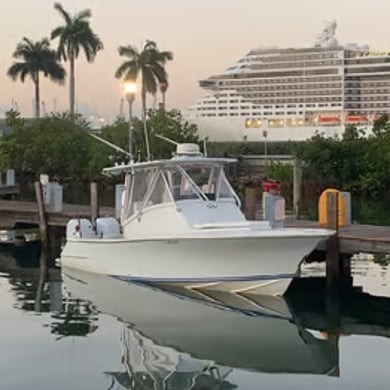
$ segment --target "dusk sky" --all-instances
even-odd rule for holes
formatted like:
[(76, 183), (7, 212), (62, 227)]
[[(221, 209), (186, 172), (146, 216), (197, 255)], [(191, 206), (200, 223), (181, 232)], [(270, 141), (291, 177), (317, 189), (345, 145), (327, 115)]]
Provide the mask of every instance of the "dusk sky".
[[(113, 74), (122, 61), (117, 51), (119, 45), (134, 44), (140, 47), (146, 39), (156, 40), (161, 50), (172, 50), (175, 58), (167, 67), (170, 85), (166, 100), (168, 108), (184, 109), (198, 100), (204, 93), (198, 86), (198, 80), (223, 71), (253, 48), (270, 46), (297, 47), (311, 46), (327, 20), (336, 19), (338, 23), (337, 37), (341, 43), (355, 42), (370, 45), (372, 50), (390, 49), (390, 26), (388, 19), (390, 4), (385, 0), (358, 1), (348, 0), (274, 0), (270, 1), (258, 0), (144, 0), (140, 1), (122, 0), (62, 0), (63, 7), (71, 13), (87, 8), (91, 8), (93, 15), (90, 23), (105, 45), (105, 50), (99, 53), (94, 64), (87, 64), (82, 56), (76, 66), (76, 96), (80, 112), (95, 111), (109, 120), (118, 114), (121, 96), (121, 86)], [(36, 40), (49, 35), (52, 29), (63, 22), (53, 7), (54, 0), (0, 0), (1, 7), (0, 44), (0, 117), (15, 99), (23, 115), (32, 116), (33, 86), (29, 79), (24, 82), (13, 82), (5, 74), (12, 61), (12, 53), (23, 36)], [(45, 102), (47, 111), (52, 111), (55, 99), (57, 110), (65, 110), (68, 106), (68, 93), (67, 84), (63, 87), (57, 86), (45, 80), (41, 87), (41, 97)], [(134, 107), (139, 111), (140, 103), (139, 96)]]

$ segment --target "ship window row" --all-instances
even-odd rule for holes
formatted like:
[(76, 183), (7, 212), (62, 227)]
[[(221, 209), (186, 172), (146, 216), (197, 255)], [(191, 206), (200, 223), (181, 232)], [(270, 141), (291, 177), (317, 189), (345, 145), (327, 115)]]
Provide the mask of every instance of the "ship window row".
[(367, 74), (369, 75), (356, 76), (348, 75), (345, 76), (345, 80), (348, 82), (353, 81), (361, 83), (376, 82), (388, 82), (389, 80), (389, 75)]
[(374, 97), (369, 98), (365, 97), (352, 97), (348, 96), (344, 98), (346, 102), (355, 101), (365, 102), (366, 101), (374, 101), (379, 102), (386, 101), (390, 100), (388, 96)]
[(317, 53), (301, 55), (303, 54), (294, 54), (282, 53), (277, 56), (267, 56), (259, 54), (260, 55), (253, 55), (249, 57), (244, 58), (238, 62), (240, 63), (253, 62), (262, 61), (273, 62), (277, 62), (285, 60), (294, 61), (307, 61), (311, 60), (330, 59), (335, 59), (340, 58), (340, 52), (323, 53), (319, 54)]
[(373, 104), (359, 103), (348, 103), (344, 106), (347, 108), (357, 108), (359, 107), (364, 108), (368, 108), (385, 107), (390, 107), (390, 103), (377, 103)]
[(228, 110), (226, 109), (235, 110), (246, 110), (251, 109), (251, 106), (198, 106), (197, 109), (199, 111), (203, 111), (214, 110), (212, 111), (221, 110)]
[(224, 85), (233, 85), (242, 84), (246, 85), (257, 84), (289, 84), (293, 85), (301, 83), (323, 83), (336, 82), (334, 81), (340, 82), (343, 78), (340, 76), (335, 76), (327, 77), (329, 76), (311, 77), (303, 77), (285, 78), (281, 77), (267, 78), (253, 78), (249, 80), (239, 79), (241, 80), (226, 80)]
[(321, 61), (299, 62), (277, 62), (258, 64), (243, 65), (241, 68), (254, 70), (273, 69), (279, 69), (300, 68), (304, 68), (308, 69), (317, 67), (332, 66), (339, 66), (343, 65), (343, 60), (329, 60), (327, 61)]
[(294, 89), (317, 88), (338, 88), (342, 87), (342, 82), (335, 82), (331, 83), (327, 82), (322, 83), (318, 82), (296, 82), (298, 83), (284, 84), (265, 85), (253, 83), (246, 84), (248, 83), (237, 83), (236, 86), (247, 85), (255, 85), (251, 87), (246, 87), (246, 89), (251, 90), (263, 90), (286, 89)]
[[(272, 105), (263, 105), (261, 101), (255, 101), (256, 104), (260, 106), (263, 110), (276, 110), (292, 108), (314, 107), (317, 105), (313, 103), (301, 104), (297, 104), (299, 103), (303, 103), (303, 99), (291, 99), (296, 102), (295, 104), (286, 104), (280, 105), (282, 104)], [(311, 102), (323, 102), (318, 104), (321, 107), (331, 107), (340, 106), (341, 103), (331, 103), (336, 99), (332, 98), (321, 98), (317, 99), (311, 99)], [(199, 107), (195, 110), (199, 112), (205, 111), (208, 112), (208, 111), (217, 112), (216, 107)], [(217, 111), (239, 111), (240, 107), (235, 106), (229, 107), (222, 107)], [(263, 115), (270, 115), (273, 113), (269, 111), (265, 111)], [(253, 112), (253, 115), (261, 115), (261, 112)], [(242, 107), (240, 109), (245, 109), (250, 110), (250, 107)], [(254, 107), (251, 109), (259, 109), (260, 107)], [(338, 100), (341, 102), (341, 99)]]
[(361, 83), (353, 82), (354, 83), (347, 82), (345, 83), (345, 87), (347, 88), (351, 88), (360, 90), (362, 89), (363, 90), (367, 88), (381, 88), (385, 87), (389, 88), (390, 86), (390, 81), (388, 82), (379, 82), (375, 83), (369, 82), (359, 82)]
[(385, 58), (381, 58), (375, 57), (375, 58), (355, 59), (346, 59), (346, 65), (361, 65), (382, 64), (386, 63), (390, 61), (390, 56), (389, 56)]
[[(224, 74), (212, 77), (216, 80), (219, 79), (219, 85), (222, 85), (224, 83), (220, 79), (228, 80), (235, 79), (243, 80), (247, 79), (260, 78), (267, 78), (306, 77), (324, 75), (324, 76), (339, 75), (339, 69), (335, 67), (330, 68), (314, 69), (299, 69), (299, 70), (264, 72), (239, 73), (230, 75), (228, 74)], [(215, 80), (213, 84), (215, 85)]]
[(376, 74), (379, 72), (390, 72), (390, 66), (385, 66), (381, 67), (368, 67), (350, 68), (346, 68), (345, 70), (346, 74), (363, 73), (372, 73)]
[[(338, 96), (339, 97), (321, 97), (308, 99), (302, 98), (278, 99), (278, 103), (279, 102), (283, 99), (283, 103), (293, 103), (300, 104), (298, 103), (304, 104), (308, 104), (312, 102), (316, 103), (331, 102), (340, 102), (342, 101), (342, 97)], [(265, 105), (275, 103), (274, 101), (265, 99), (263, 100), (256, 100), (253, 102), (257, 105)]]
[(273, 64), (294, 63), (307, 64), (323, 62), (339, 61), (343, 59), (343, 56), (328, 57), (314, 56), (285, 56), (281, 55), (276, 57), (256, 57), (248, 58), (248, 61), (244, 62), (244, 64), (258, 63), (263, 64)]
[[(267, 91), (281, 90), (284, 91), (306, 90), (321, 89), (327, 89), (342, 88), (342, 83), (310, 84), (305, 84), (301, 83), (303, 84), (287, 85), (262, 86), (246, 87), (245, 88), (246, 91), (260, 91), (258, 92)], [(237, 85), (237, 89), (243, 85)]]
[(352, 90), (348, 89), (344, 92), (347, 94), (352, 95), (383, 95), (381, 94), (387, 95), (390, 93), (390, 89), (374, 89), (356, 90)]
[(285, 92), (263, 93), (257, 93), (245, 92), (245, 90), (242, 90), (242, 94), (246, 97), (256, 98), (257, 97), (281, 97), (304, 96), (318, 96), (341, 95), (342, 90), (302, 90), (290, 92)]

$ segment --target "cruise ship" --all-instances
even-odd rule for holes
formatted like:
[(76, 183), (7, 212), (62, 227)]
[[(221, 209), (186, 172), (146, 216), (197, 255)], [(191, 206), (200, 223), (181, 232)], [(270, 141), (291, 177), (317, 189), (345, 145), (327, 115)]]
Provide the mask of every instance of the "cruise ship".
[(353, 124), (369, 132), (373, 122), (383, 114), (390, 113), (390, 52), (374, 52), (366, 45), (351, 44), (339, 45), (335, 36), (337, 23), (333, 21), (328, 23), (311, 48), (270, 48), (254, 49), (222, 73), (200, 81), (200, 86), (207, 91), (207, 95), (197, 103), (188, 109), (185, 115), (189, 121), (198, 125), (200, 134), (212, 141), (268, 141), (306, 140), (318, 132), (329, 136), (342, 135), (346, 125)]

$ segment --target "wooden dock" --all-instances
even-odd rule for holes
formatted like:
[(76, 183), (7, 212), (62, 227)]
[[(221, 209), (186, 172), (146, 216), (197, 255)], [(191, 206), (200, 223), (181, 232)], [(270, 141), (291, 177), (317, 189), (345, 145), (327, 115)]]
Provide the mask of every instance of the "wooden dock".
[(0, 185), (0, 197), (7, 196), (15, 196), (19, 194), (20, 190), (18, 185)]
[[(353, 224), (349, 226), (339, 228), (338, 234), (340, 242), (340, 252), (343, 253), (349, 254), (361, 252), (370, 253), (390, 253), (390, 226), (383, 226)], [(285, 227), (296, 227), (321, 228), (317, 221), (297, 220), (285, 220)]]
[[(358, 225), (353, 224), (347, 227), (342, 227), (339, 229), (340, 253), (350, 254), (359, 252), (374, 253), (390, 253), (390, 226)], [(17, 223), (39, 224), (39, 220), (37, 204), (33, 202), (14, 201), (0, 200), (0, 227), (7, 227), (11, 228)], [(65, 227), (69, 219), (74, 218), (91, 218), (91, 206), (87, 205), (77, 205), (63, 204), (63, 213), (46, 212), (48, 226)], [(318, 222), (314, 221), (288, 219), (284, 222), (286, 227), (295, 227), (320, 228)], [(110, 207), (100, 207), (100, 216), (114, 216), (115, 212), (114, 208)]]
[[(38, 206), (36, 202), (0, 200), (0, 226), (11, 228), (17, 223), (39, 224)], [(47, 220), (48, 226), (65, 227), (70, 218), (91, 218), (91, 206), (87, 205), (76, 205), (64, 204), (62, 213), (46, 211)], [(115, 212), (114, 208), (108, 207), (100, 207), (100, 216), (114, 216)]]

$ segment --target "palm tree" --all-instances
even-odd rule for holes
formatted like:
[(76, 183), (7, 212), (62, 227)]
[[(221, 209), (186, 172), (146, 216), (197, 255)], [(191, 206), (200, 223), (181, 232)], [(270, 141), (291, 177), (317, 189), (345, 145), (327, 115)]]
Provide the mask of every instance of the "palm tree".
[(15, 81), (19, 76), (22, 83), (28, 75), (33, 81), (35, 88), (35, 117), (40, 118), (40, 72), (42, 72), (45, 77), (49, 77), (53, 81), (62, 84), (65, 79), (66, 73), (63, 67), (58, 62), (58, 58), (56, 52), (50, 48), (50, 43), (47, 38), (34, 42), (25, 37), (21, 41), (17, 46), (15, 51), (13, 54), (13, 58), (20, 61), (14, 62), (6, 73)]
[(100, 39), (91, 28), (89, 20), (92, 15), (91, 10), (87, 9), (79, 12), (72, 16), (66, 12), (60, 3), (55, 3), (54, 7), (64, 19), (65, 24), (54, 29), (51, 34), (51, 39), (59, 38), (58, 48), (57, 50), (59, 57), (65, 61), (69, 60), (70, 68), (69, 76), (70, 76), (69, 86), (70, 100), (70, 112), (72, 116), (75, 111), (75, 62), (79, 55), (80, 49), (83, 51), (88, 62), (93, 62), (98, 52), (103, 49), (103, 44)]
[(166, 93), (169, 86), (168, 81), (166, 80), (162, 80), (159, 85), (161, 94), (162, 94), (162, 110), (165, 111), (166, 107)]
[(120, 79), (136, 81), (139, 75), (141, 75), (141, 87), (142, 113), (143, 119), (145, 122), (146, 112), (146, 97), (147, 93), (156, 94), (158, 90), (159, 83), (167, 82), (168, 76), (164, 66), (165, 66), (166, 62), (173, 59), (173, 54), (169, 51), (160, 51), (154, 41), (147, 40), (141, 52), (138, 51), (136, 47), (130, 45), (124, 46), (120, 46), (118, 50), (120, 55), (127, 58), (125, 62), (122, 63), (115, 73), (116, 78)]

